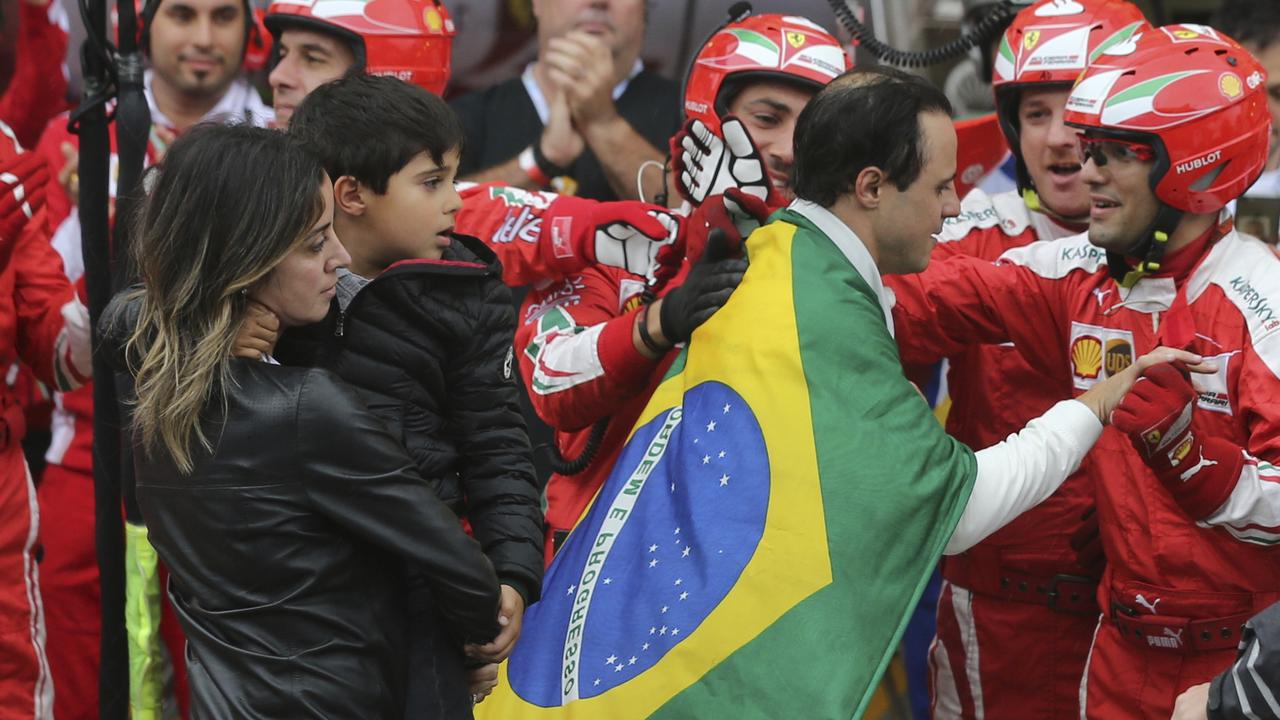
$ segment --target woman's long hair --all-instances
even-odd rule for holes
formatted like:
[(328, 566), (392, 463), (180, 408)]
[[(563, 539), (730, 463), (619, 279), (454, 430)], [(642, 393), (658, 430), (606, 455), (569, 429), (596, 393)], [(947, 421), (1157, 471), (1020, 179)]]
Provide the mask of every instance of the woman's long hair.
[(323, 212), (323, 167), (296, 140), (279, 131), (242, 126), (203, 125), (192, 129), (173, 144), (164, 158), (136, 224), (135, 259), (144, 285), (139, 320), (128, 342), (126, 357), (131, 358), (138, 393), (133, 422), (148, 456), (164, 449), (184, 475), (193, 471), (193, 437), (207, 451), (213, 448), (201, 426), (202, 414), (216, 399), (224, 408), (232, 345), (245, 313), (248, 289), (267, 275), (303, 238)]

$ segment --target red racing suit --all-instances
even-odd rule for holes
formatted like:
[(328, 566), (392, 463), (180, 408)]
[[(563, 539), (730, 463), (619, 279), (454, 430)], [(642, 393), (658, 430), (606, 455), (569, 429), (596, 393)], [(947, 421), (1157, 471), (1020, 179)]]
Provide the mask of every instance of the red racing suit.
[(549, 563), (559, 543), (578, 520), (607, 476), (631, 429), (675, 352), (660, 360), (650, 360), (635, 350), (631, 335), (646, 284), (645, 278), (615, 267), (594, 264), (587, 254), (593, 228), (580, 201), (571, 198), (561, 204), (557, 195), (486, 184), (462, 189), (463, 205), (457, 217), (456, 231), (481, 238), (500, 256), (507, 285), (534, 284), (519, 312), (514, 350), (534, 411), (556, 431), (556, 449), (568, 460), (580, 457), (597, 422), (607, 423), (597, 451), (583, 472), (572, 475), (553, 474), (545, 491), (547, 528), (546, 559)]
[[(54, 0), (44, 7), (38, 7), (25, 2), (16, 3), (19, 9), (19, 34), (16, 50), (17, 63), (9, 83), (0, 99), (0, 121), (8, 124), (24, 146), (33, 148), (47, 122), (67, 108), (67, 77), (64, 63), (68, 42), (68, 17), (60, 2)], [(60, 155), (57, 164), (52, 166), (54, 172), (63, 165)]]
[[(510, 285), (534, 283), (519, 312), (514, 347), (521, 375), (535, 412), (556, 431), (555, 443), (561, 455), (571, 460), (581, 455), (596, 422), (606, 421), (606, 429), (588, 466), (575, 475), (552, 474), (545, 492), (547, 524), (546, 558), (548, 565), (560, 541), (577, 522), (608, 474), (628, 435), (674, 352), (661, 360), (650, 360), (639, 353), (632, 343), (632, 331), (646, 285), (645, 278), (614, 267), (591, 265), (581, 250), (587, 239), (578, 233), (553, 233), (553, 227), (583, 229), (584, 220), (554, 202), (559, 198), (551, 193), (516, 190), (490, 184), (463, 189), (463, 206), (457, 218), (457, 231), (482, 238), (499, 256), (504, 266), (504, 280)], [(568, 235), (573, 242), (556, 241)]]
[(1008, 251), (995, 263), (961, 257), (931, 265), (925, 273), (891, 280), (897, 299), (894, 315), (906, 356), (956, 355), (973, 343), (1012, 343), (1029, 363), (1049, 376), (1070, 381), (1077, 395), (1161, 344), (1188, 348), (1217, 363), (1217, 373), (1192, 377), (1198, 396), (1194, 418), (1201, 433), (1230, 441), (1244, 457), (1243, 470), (1224, 491), (1229, 500), (1210, 512), (1188, 510), (1175, 501), (1122, 433), (1108, 427), (1083, 465), (1095, 481), (1102, 544), (1109, 562), (1097, 595), (1102, 612), (1081, 689), (1082, 715), (1092, 718), (1169, 718), (1176, 696), (1189, 686), (1209, 681), (1233, 660), (1243, 622), (1280, 597), (1280, 470), (1270, 463), (1280, 460), (1280, 261), (1265, 244), (1235, 232), (1225, 211), (1217, 228), (1166, 259), (1160, 275), (1143, 278), (1131, 288), (1120, 287), (1108, 273), (1105, 254), (1083, 235), (1052, 242), (1039, 242)]
[(632, 335), (645, 287), (644, 279), (614, 268), (593, 267), (533, 290), (526, 298), (519, 315), (515, 343), (521, 374), (536, 413), (556, 431), (556, 447), (568, 461), (581, 456), (597, 422), (606, 424), (598, 448), (584, 470), (574, 475), (552, 474), (546, 489), (547, 538), (546, 555), (548, 564), (564, 538), (576, 524), (611, 471), (629, 433), (676, 353), (672, 351), (657, 361), (645, 357), (633, 346)]
[[(1067, 540), (1082, 525), (1081, 517), (1093, 504), (1093, 483), (1087, 474), (1078, 472), (1045, 501), (964, 553), (943, 558), (936, 638), (929, 651), (934, 718), (1022, 717), (1031, 719), (1078, 718), (1078, 690), (1098, 614), (1095, 600), (1097, 580), (1078, 564)], [(997, 444), (1063, 399), (1072, 397), (1068, 378), (1047, 376), (1028, 362), (1011, 343), (996, 345), (974, 345), (949, 358), (948, 388), (952, 402), (946, 424), (947, 432), (975, 450)], [(992, 196), (975, 189), (964, 198), (960, 215), (947, 221), (930, 262), (938, 263), (959, 255), (993, 262), (1007, 251), (1040, 240), (1053, 241), (1075, 233), (1042, 213), (1029, 211), (1019, 194), (1013, 191)], [(921, 353), (914, 353), (912, 361), (924, 360)]]
[[(35, 489), (20, 446), (25, 427), (22, 409), (5, 383), (0, 389), (0, 507), (0, 627), (0, 719), (53, 718), (53, 683), (45, 650), (45, 624), (37, 565), (41, 553), (37, 542), (40, 512)], [(63, 308), (76, 303), (75, 292), (63, 274), (59, 257), (48, 244), (42, 212), (36, 214), (16, 240), (0, 239), (0, 366), (7, 367), (19, 359), (47, 384), (67, 391), (83, 380), (71, 364)]]

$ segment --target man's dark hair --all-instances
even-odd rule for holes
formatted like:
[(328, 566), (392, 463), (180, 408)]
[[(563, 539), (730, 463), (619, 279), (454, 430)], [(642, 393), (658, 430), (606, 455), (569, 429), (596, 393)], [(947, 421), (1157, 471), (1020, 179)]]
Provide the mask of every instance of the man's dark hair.
[(1211, 25), (1241, 43), (1252, 45), (1259, 51), (1264, 50), (1273, 43), (1280, 41), (1280, 3), (1275, 0), (1224, 0)]
[(378, 194), (386, 192), (389, 179), (420, 153), (425, 152), (437, 163), (443, 163), (444, 154), (461, 147), (464, 135), (460, 120), (442, 99), (422, 88), (388, 76), (374, 76), (361, 74), (342, 78), (316, 88), (295, 111), (290, 124), (290, 133), (297, 135), (321, 161), (332, 180), (349, 175)]
[(891, 68), (878, 68), (849, 71), (838, 77), (812, 98), (798, 118), (794, 138), (794, 192), (799, 197), (829, 208), (842, 195), (851, 190), (858, 175), (865, 167), (880, 167), (897, 189), (904, 190), (917, 179), (927, 158), (918, 116), (925, 112), (951, 113), (951, 105), (942, 92), (922, 78)]

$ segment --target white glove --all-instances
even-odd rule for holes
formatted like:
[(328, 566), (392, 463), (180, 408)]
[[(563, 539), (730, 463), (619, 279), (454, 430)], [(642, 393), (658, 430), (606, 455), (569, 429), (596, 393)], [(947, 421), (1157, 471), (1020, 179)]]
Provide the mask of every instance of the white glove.
[(692, 120), (681, 130), (673, 144), (675, 167), (675, 180), (678, 191), (692, 204), (699, 205), (709, 196), (723, 194), (727, 188), (736, 187), (769, 203), (773, 188), (763, 160), (742, 123), (735, 118), (726, 117), (721, 126), (722, 137), (718, 136), (699, 120)]
[(63, 305), (60, 312), (64, 320), (64, 327), (58, 338), (56, 346), (58, 364), (69, 360), (71, 373), (58, 373), (69, 381), (73, 386), (59, 389), (65, 390), (72, 389), (93, 376), (91, 328), (88, 310), (76, 297)]
[(654, 236), (651, 228), (641, 229), (626, 221), (617, 221), (597, 226), (595, 234), (595, 255), (598, 263), (624, 269), (633, 274), (643, 276), (653, 283), (659, 251), (675, 242), (680, 229), (680, 221), (675, 214), (659, 210), (649, 210), (645, 213), (657, 222), (665, 231), (665, 239), (658, 240)]

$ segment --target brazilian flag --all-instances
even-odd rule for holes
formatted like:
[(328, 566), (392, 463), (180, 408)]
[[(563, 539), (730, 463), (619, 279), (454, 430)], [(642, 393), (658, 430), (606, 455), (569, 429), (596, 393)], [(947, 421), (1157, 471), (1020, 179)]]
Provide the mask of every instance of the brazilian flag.
[(922, 397), (903, 375), (879, 300), (842, 251), (802, 214), (788, 209), (747, 239), (750, 269), (727, 305), (700, 328), (641, 416), (613, 472), (546, 574), (541, 601), (527, 609), (522, 638), (503, 669), (498, 691), (475, 709), (481, 720), (497, 718), (849, 718), (863, 714), (903, 632), (910, 613), (963, 510), (977, 468), (972, 452), (944, 434)]

